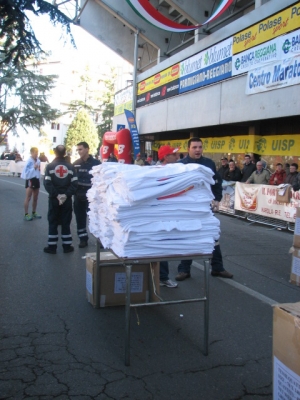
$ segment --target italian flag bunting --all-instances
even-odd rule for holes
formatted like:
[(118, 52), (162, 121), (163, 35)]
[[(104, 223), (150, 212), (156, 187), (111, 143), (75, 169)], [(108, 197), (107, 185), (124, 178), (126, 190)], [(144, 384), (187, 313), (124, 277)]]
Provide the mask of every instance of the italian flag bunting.
[(232, 4), (233, 0), (221, 0), (219, 5), (213, 14), (208, 20), (201, 24), (197, 25), (192, 25), (188, 26), (177, 23), (167, 18), (163, 15), (147, 0), (126, 0), (127, 2), (138, 15), (146, 21), (151, 24), (161, 29), (173, 32), (184, 32), (194, 30), (212, 21), (217, 18)]

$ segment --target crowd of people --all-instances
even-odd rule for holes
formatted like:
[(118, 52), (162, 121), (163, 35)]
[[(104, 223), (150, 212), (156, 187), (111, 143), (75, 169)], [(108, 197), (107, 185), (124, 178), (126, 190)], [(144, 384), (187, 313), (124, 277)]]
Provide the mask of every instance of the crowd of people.
[[(58, 242), (58, 226), (61, 225), (61, 239), (64, 253), (74, 252), (70, 227), (73, 208), (75, 214), (80, 248), (88, 247), (87, 214), (89, 207), (86, 193), (91, 186), (92, 175), (88, 174), (94, 165), (99, 165), (100, 161), (89, 154), (89, 145), (85, 142), (81, 142), (76, 145), (79, 158), (71, 165), (65, 146), (59, 144), (55, 149), (55, 158), (50, 164), (44, 153), (38, 154), (38, 149), (34, 146), (30, 151), (30, 157), (27, 161), (21, 176), (25, 181), (26, 194), (24, 204), (25, 215), (24, 220), (28, 222), (42, 217), (36, 212), (40, 185), (40, 168), (41, 162), (47, 162), (44, 179), (44, 186), (49, 195), (48, 204), (48, 245), (44, 248), (44, 252), (50, 254), (56, 254)], [(139, 153), (134, 163), (141, 166), (158, 164), (163, 165), (176, 162), (180, 162), (184, 164), (195, 163), (203, 165), (211, 169), (214, 173), (215, 184), (211, 186), (215, 199), (212, 206), (214, 211), (218, 211), (218, 206), (222, 196), (222, 180), (257, 184), (278, 185), (284, 183), (290, 184), (294, 190), (300, 190), (300, 176), (297, 163), (286, 164), (285, 169), (281, 163), (277, 163), (275, 172), (271, 174), (262, 161), (253, 162), (247, 153), (244, 157), (244, 164), (242, 169), (238, 168), (234, 160), (229, 160), (225, 157), (221, 158), (221, 167), (217, 170), (214, 161), (203, 156), (203, 147), (202, 140), (198, 138), (191, 138), (188, 143), (188, 153), (185, 157), (179, 150), (168, 145), (161, 146), (158, 152), (158, 162), (154, 161), (151, 155), (142, 158)], [(233, 278), (232, 274), (224, 269), (220, 245), (216, 242), (211, 263), (211, 275), (223, 278)], [(191, 277), (191, 268), (192, 260), (182, 260), (178, 266), (178, 274), (175, 278), (176, 281), (182, 281)], [(161, 262), (160, 269), (160, 285), (175, 288), (179, 285), (169, 279), (169, 267), (167, 262)], [(112, 152), (107, 162), (117, 162), (116, 158)], [(29, 215), (29, 206), (32, 198), (32, 213)]]
[[(86, 226), (88, 206), (87, 192), (91, 185), (91, 181), (92, 175), (88, 174), (94, 165), (99, 165), (100, 161), (92, 157), (89, 153), (89, 145), (85, 142), (81, 142), (77, 144), (77, 151), (80, 157), (71, 165), (65, 146), (59, 144), (54, 150), (55, 156), (54, 160), (50, 163), (44, 153), (39, 154), (38, 148), (34, 147), (30, 148), (30, 158), (27, 160), (22, 172), (21, 176), (25, 181), (25, 186), (26, 192), (24, 204), (25, 215), (24, 216), (24, 221), (31, 221), (35, 219), (39, 219), (42, 217), (36, 212), (41, 179), (40, 168), (41, 162), (47, 162), (44, 178), (44, 186), (49, 195), (48, 202), (48, 246), (44, 248), (44, 252), (50, 254), (56, 254), (58, 241), (58, 226), (61, 225), (61, 233), (62, 245), (64, 253), (69, 253), (74, 251), (72, 244), (72, 237), (70, 229), (73, 207), (76, 219), (79, 242), (79, 247), (82, 248), (88, 246), (88, 235)], [(29, 210), (31, 200), (32, 198), (32, 212), (30, 215)]]
[(284, 168), (282, 163), (277, 163), (274, 173), (271, 173), (264, 165), (262, 161), (257, 161), (255, 164), (251, 159), (250, 155), (245, 155), (243, 168), (239, 169), (233, 159), (229, 160), (225, 157), (221, 157), (221, 166), (218, 170), (222, 180), (241, 182), (249, 184), (260, 184), (271, 185), (290, 184), (293, 188), (296, 191), (300, 189), (300, 174), (298, 171), (298, 164), (294, 163), (290, 164), (286, 163)]
[(17, 162), (23, 160), (21, 155), (20, 155), (18, 151), (15, 151), (11, 152), (3, 152), (0, 157), (1, 160), (9, 160)]

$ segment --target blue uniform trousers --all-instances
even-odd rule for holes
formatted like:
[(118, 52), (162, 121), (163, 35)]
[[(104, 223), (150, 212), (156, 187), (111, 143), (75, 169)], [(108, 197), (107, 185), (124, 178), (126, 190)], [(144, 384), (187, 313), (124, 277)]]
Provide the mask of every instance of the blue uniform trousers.
[(58, 225), (61, 225), (61, 232), (62, 244), (63, 248), (68, 248), (72, 243), (72, 237), (70, 229), (70, 225), (72, 218), (72, 200), (70, 196), (62, 205), (59, 205), (58, 198), (49, 198), (48, 206), (48, 220), (49, 224), (48, 239), (48, 246), (57, 248), (58, 236)]
[(80, 240), (81, 241), (88, 241), (88, 236), (86, 227), (87, 219), (87, 213), (89, 209), (89, 203), (87, 199), (82, 199), (75, 195), (74, 198), (74, 211), (76, 219), (77, 227), (77, 233)]

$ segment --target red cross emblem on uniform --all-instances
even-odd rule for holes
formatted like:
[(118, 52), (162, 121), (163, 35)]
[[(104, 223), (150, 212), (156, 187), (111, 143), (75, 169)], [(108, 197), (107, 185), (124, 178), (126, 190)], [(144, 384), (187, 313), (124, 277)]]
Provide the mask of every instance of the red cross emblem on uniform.
[(55, 173), (56, 177), (61, 178), (65, 178), (68, 174), (68, 168), (62, 165), (58, 165), (55, 169)]

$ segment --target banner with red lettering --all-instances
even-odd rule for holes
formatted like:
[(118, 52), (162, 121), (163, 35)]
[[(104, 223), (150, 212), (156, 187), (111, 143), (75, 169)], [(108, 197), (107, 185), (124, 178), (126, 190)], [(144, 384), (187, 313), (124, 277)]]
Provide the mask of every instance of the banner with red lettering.
[(300, 206), (300, 191), (296, 192), (292, 191), (292, 197), (290, 203), (280, 203), (276, 201), (276, 186), (253, 184), (244, 184), (237, 181), (235, 188), (235, 200), (234, 209), (267, 217), (278, 219), (294, 223), (296, 215), (296, 208)]

